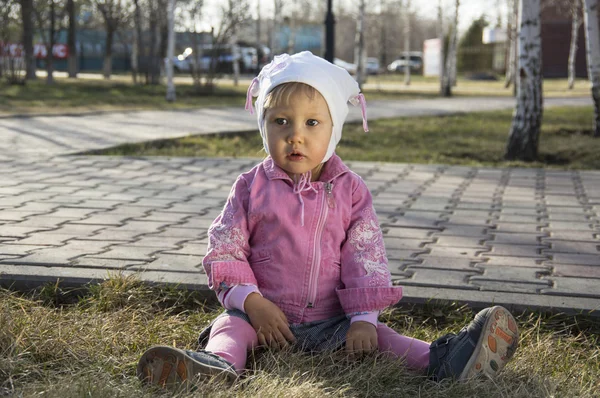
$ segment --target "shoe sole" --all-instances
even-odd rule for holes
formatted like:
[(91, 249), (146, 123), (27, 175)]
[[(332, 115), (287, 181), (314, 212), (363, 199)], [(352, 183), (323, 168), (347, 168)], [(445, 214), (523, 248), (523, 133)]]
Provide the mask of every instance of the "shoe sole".
[(138, 363), (137, 370), (137, 376), (144, 384), (157, 386), (165, 388), (177, 387), (182, 386), (189, 387), (193, 379), (199, 376), (204, 376), (215, 380), (233, 382), (237, 376), (230, 371), (204, 364), (195, 360), (189, 356), (182, 350), (173, 347), (163, 346), (154, 346), (149, 349), (143, 354)]
[(493, 378), (502, 370), (513, 355), (518, 345), (519, 334), (517, 324), (510, 312), (503, 307), (499, 306), (494, 306), (489, 314), (476, 347), (472, 355), (460, 376), (458, 380), (465, 380), (484, 374), (489, 377)]

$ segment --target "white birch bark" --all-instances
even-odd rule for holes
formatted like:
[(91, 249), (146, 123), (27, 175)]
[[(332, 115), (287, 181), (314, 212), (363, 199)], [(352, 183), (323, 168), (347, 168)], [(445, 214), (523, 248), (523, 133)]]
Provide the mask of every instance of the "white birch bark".
[(568, 63), (568, 87), (571, 91), (574, 87), (575, 77), (575, 60), (578, 47), (577, 45), (579, 28), (581, 23), (580, 20), (580, 2), (576, 0), (573, 3), (571, 11), (572, 11), (572, 26), (570, 47)]
[(295, 46), (297, 16), (299, 12), (298, 7), (296, 0), (293, 0), (290, 5), (292, 10), (289, 19), (289, 33), (287, 45), (287, 54), (293, 54)]
[(174, 102), (176, 99), (176, 94), (175, 87), (173, 79), (174, 70), (173, 63), (175, 43), (174, 20), (175, 4), (175, 0), (169, 0), (168, 3), (167, 15), (168, 23), (167, 55), (166, 71), (167, 79), (167, 85), (166, 100), (169, 102)]
[(410, 51), (410, 35), (411, 31), (410, 20), (410, 14), (411, 2), (410, 0), (406, 0), (406, 3), (404, 13), (404, 36), (405, 58), (406, 62), (404, 70), (405, 73), (404, 84), (408, 86), (411, 82)]
[(279, 23), (281, 19), (282, 0), (274, 0), (274, 13), (273, 22), (270, 41), (271, 53), (271, 57), (279, 53), (279, 50), (277, 40), (277, 36), (280, 32), (279, 31)]
[(588, 76), (590, 81), (592, 96), (594, 103), (594, 121), (593, 130), (594, 137), (600, 137), (600, 47), (600, 32), (598, 20), (598, 0), (584, 0), (584, 20), (586, 36), (586, 46), (588, 69)]
[(449, 75), (450, 83), (452, 87), (456, 86), (457, 64), (458, 35), (459, 14), (460, 0), (456, 0), (455, 8), (454, 25), (454, 29), (450, 44), (450, 54)]
[(356, 79), (361, 89), (364, 81), (364, 40), (365, 8), (366, 7), (365, 0), (360, 0), (359, 7), (359, 14), (357, 20), (357, 25), (355, 39), (355, 53), (354, 60), (356, 64)]
[(517, 94), (517, 103), (514, 113), (505, 155), (505, 159), (512, 160), (534, 161), (537, 157), (539, 137), (543, 112), (542, 101), (541, 35), (540, 0), (520, 0), (519, 9), (519, 39), (518, 56), (519, 62), (516, 76)]
[(443, 14), (441, 0), (438, 0), (438, 37), (440, 41), (440, 63), (439, 61), (440, 68), (439, 72), (440, 82), (440, 94), (444, 96), (446, 82), (447, 78), (447, 74), (445, 66), (445, 56), (444, 45), (445, 39), (443, 21)]
[(507, 69), (505, 79), (505, 88), (511, 87), (511, 84), (515, 84), (515, 72), (517, 64), (517, 60), (518, 26), (518, 8), (519, 0), (512, 0), (513, 9), (511, 17), (511, 28), (509, 32), (510, 36), (509, 52), (508, 57)]

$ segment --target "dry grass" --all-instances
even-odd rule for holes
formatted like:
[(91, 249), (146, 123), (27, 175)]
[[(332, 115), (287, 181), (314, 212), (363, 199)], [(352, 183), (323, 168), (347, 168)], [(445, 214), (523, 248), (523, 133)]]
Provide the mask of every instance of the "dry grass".
[[(522, 337), (520, 349), (501, 377), (495, 380), (476, 380), (466, 383), (434, 383), (417, 373), (405, 369), (400, 362), (374, 356), (359, 362), (348, 362), (342, 354), (334, 353), (312, 356), (295, 353), (257, 352), (249, 358), (250, 375), (231, 387), (212, 382), (199, 384), (194, 391), (160, 391), (141, 387), (135, 376), (136, 359), (152, 344), (168, 344), (183, 348), (195, 348), (197, 334), (220, 311), (205, 304), (201, 295), (172, 288), (149, 287), (132, 278), (114, 277), (103, 284), (89, 288), (77, 295), (51, 285), (28, 295), (0, 289), (0, 395), (59, 397), (138, 397), (142, 396), (287, 397), (343, 396), (358, 397), (374, 396), (405, 397), (564, 397), (597, 397), (597, 383), (600, 378), (600, 321), (591, 318), (528, 313), (518, 316)], [(384, 313), (381, 319), (402, 333), (430, 341), (447, 332), (456, 332), (470, 320), (473, 314), (467, 307), (427, 305), (409, 308), (398, 307)]]

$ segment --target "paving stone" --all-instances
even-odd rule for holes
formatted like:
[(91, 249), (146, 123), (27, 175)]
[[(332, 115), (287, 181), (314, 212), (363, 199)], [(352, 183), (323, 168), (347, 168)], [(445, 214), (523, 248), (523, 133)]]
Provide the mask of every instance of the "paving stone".
[(437, 220), (420, 216), (413, 211), (409, 216), (400, 216), (395, 220), (386, 222), (386, 226), (404, 227), (415, 228), (420, 228), (433, 229), (437, 227)]
[(69, 240), (76, 238), (78, 236), (72, 235), (68, 235), (49, 233), (44, 233), (40, 232), (30, 236), (26, 238), (20, 239), (13, 243), (24, 245), (28, 245), (51, 246), (60, 246), (65, 244)]
[(475, 258), (481, 250), (479, 249), (459, 247), (445, 247), (427, 246), (430, 248), (429, 255), (437, 257), (447, 257), (470, 258)]
[(507, 223), (523, 223), (536, 224), (539, 222), (540, 218), (539, 216), (511, 215), (507, 215), (501, 214), (498, 218), (498, 222)]
[[(113, 200), (84, 199), (86, 200), (79, 201), (75, 203), (71, 203), (69, 207), (95, 208), (98, 209), (111, 209), (117, 206), (122, 204), (122, 202)], [(60, 200), (63, 202), (63, 199)]]
[(556, 213), (548, 214), (547, 218), (548, 218), (551, 224), (555, 222), (561, 222), (565, 221), (577, 223), (589, 223), (591, 222), (588, 216), (583, 214), (574, 214)]
[(208, 241), (189, 241), (181, 244), (181, 248), (177, 249), (161, 250), (161, 253), (169, 254), (186, 255), (199, 255), (204, 256), (207, 251)]
[(63, 224), (73, 220), (69, 218), (64, 218), (45, 216), (34, 216), (15, 224), (18, 226), (23, 227), (32, 227), (37, 228), (41, 227), (46, 228), (56, 228)]
[(559, 277), (551, 276), (546, 279), (554, 285), (550, 288), (544, 289), (540, 293), (551, 295), (561, 295), (581, 297), (589, 297), (600, 298), (600, 280), (593, 278), (587, 278)]
[(203, 272), (202, 263), (203, 256), (191, 255), (179, 255), (159, 253), (154, 261), (148, 263), (142, 266), (131, 266), (130, 270), (140, 270), (163, 271), (171, 271), (175, 272), (180, 271), (193, 272), (191, 271), (199, 272)]
[(87, 217), (73, 222), (75, 224), (85, 224), (107, 226), (119, 226), (124, 224), (128, 218), (128, 216), (119, 214), (113, 214), (97, 213), (91, 215)]
[(495, 231), (500, 232), (512, 233), (527, 234), (527, 233), (532, 234), (536, 234), (536, 235), (540, 234), (543, 224), (527, 224), (521, 223), (495, 222)]
[(596, 242), (588, 242), (566, 241), (553, 240), (549, 241), (550, 245), (550, 249), (542, 251), (546, 254), (561, 253), (568, 253), (597, 255), (600, 256), (600, 241)]
[(419, 254), (428, 252), (426, 248), (418, 249), (398, 249), (391, 247), (386, 248), (386, 253), (388, 260), (405, 260), (412, 259)]
[(543, 265), (548, 265), (543, 262), (549, 259), (546, 257), (536, 257), (538, 258), (530, 257), (502, 256), (494, 256), (486, 252), (484, 261), (474, 264), (477, 266), (483, 265), (496, 266), (505, 266), (524, 267), (539, 268)]
[(566, 230), (558, 230), (554, 231), (548, 231), (549, 237), (546, 241), (556, 240), (579, 241), (594, 241), (598, 240), (597, 235), (591, 230), (586, 231)]
[(403, 250), (422, 251), (426, 251), (423, 247), (425, 243), (431, 242), (431, 240), (425, 241), (421, 239), (411, 239), (407, 238), (403, 239), (387, 239), (384, 235), (384, 239), (385, 247), (389, 250)]
[(92, 257), (99, 258), (108, 259), (129, 260), (150, 261), (156, 258), (153, 254), (160, 250), (160, 247), (143, 247), (137, 246), (117, 245), (113, 245), (108, 250), (98, 254), (96, 254)]
[(547, 281), (540, 280), (541, 275), (550, 275), (550, 269), (545, 267), (540, 267), (536, 268), (530, 267), (500, 266), (496, 266), (488, 264), (482, 264), (475, 267), (483, 270), (483, 274), (474, 276), (470, 278), (470, 282), (481, 281), (501, 281), (520, 282), (534, 284), (539, 284), (547, 286)]
[(542, 217), (543, 215), (538, 208), (512, 208), (502, 207), (498, 209), (499, 211), (499, 215), (502, 216), (506, 215), (507, 216), (523, 216), (538, 217)]
[(104, 251), (108, 246), (119, 242), (101, 241), (82, 241), (72, 240), (63, 246), (57, 247), (46, 247), (35, 251), (28, 255), (15, 260), (13, 263), (18, 264), (53, 264), (64, 265), (69, 264), (70, 260), (83, 255), (95, 254)]
[(420, 268), (422, 269), (410, 269), (414, 271), (412, 275), (409, 279), (404, 279), (400, 281), (400, 285), (413, 285), (437, 287), (445, 287), (465, 289), (469, 290), (478, 288), (468, 283), (469, 276), (470, 277), (477, 274), (476, 272), (469, 272), (453, 270), (444, 270)]
[[(600, 266), (592, 265), (584, 265), (562, 264), (556, 264), (550, 261), (547, 264), (553, 267), (553, 271), (552, 276), (574, 277), (589, 278), (596, 278), (600, 279), (600, 271)], [(600, 287), (600, 280), (599, 279), (598, 283)]]
[(486, 250), (486, 248), (483, 244), (484, 238), (480, 237), (446, 236), (438, 237), (436, 242), (429, 246), (444, 247), (466, 247), (478, 249), (482, 250)]
[(486, 227), (490, 225), (489, 222), (491, 216), (478, 217), (468, 216), (463, 216), (447, 215), (445, 220), (440, 223), (441, 227), (447, 224), (453, 224), (473, 226), (477, 226)]
[(572, 264), (581, 265), (600, 266), (600, 255), (594, 254), (580, 254), (552, 253), (552, 264)]
[[(392, 227), (388, 228), (384, 228), (382, 231), (386, 240), (401, 239), (419, 239), (424, 240), (431, 241), (430, 235), (438, 230), (432, 230), (412, 228)], [(198, 225), (198, 227), (202, 227), (202, 225)]]
[(484, 243), (488, 245), (505, 244), (527, 245), (540, 246), (545, 246), (545, 244), (542, 244), (541, 239), (545, 237), (545, 234), (540, 234), (536, 235), (530, 234), (508, 233), (492, 232), (492, 238)]
[(537, 294), (544, 290), (544, 287), (549, 285), (544, 285), (536, 283), (526, 283), (503, 281), (480, 280), (476, 280), (471, 282), (473, 286), (475, 286), (483, 291), (505, 292), (518, 293), (522, 293)]
[(77, 258), (71, 262), (71, 266), (88, 267), (93, 267), (109, 269), (125, 269), (129, 267), (141, 267), (147, 263), (143, 261), (115, 259), (97, 258), (90, 256), (84, 256)]
[(48, 230), (53, 228), (43, 227), (35, 227), (19, 226), (15, 224), (6, 223), (2, 225), (2, 228), (0, 228), (0, 237), (24, 238), (33, 233), (39, 231), (43, 231)]
[(18, 222), (23, 221), (27, 218), (40, 214), (39, 212), (11, 210), (0, 210), (0, 221), (4, 222), (9, 221)]
[(474, 268), (472, 261), (468, 258), (446, 257), (438, 257), (425, 254), (421, 254), (416, 257), (415, 260), (422, 260), (422, 262), (414, 263), (416, 262), (406, 262), (403, 264), (407, 270), (414, 268), (423, 268), (442, 269), (464, 271), (478, 272), (478, 269)]
[(450, 223), (443, 223), (443, 230), (434, 234), (433, 237), (442, 236), (454, 236), (477, 237), (483, 237), (488, 236), (488, 228), (484, 227), (464, 225), (458, 225)]
[(44, 248), (46, 246), (38, 245), (28, 245), (10, 244), (2, 243), (0, 246), (0, 255), (17, 256), (24, 256), (36, 250)]
[(525, 257), (543, 257), (541, 253), (541, 249), (545, 248), (545, 246), (521, 245), (511, 244), (493, 244), (490, 251), (486, 254), (497, 256)]
[(197, 229), (189, 228), (167, 227), (162, 230), (158, 232), (153, 233), (152, 236), (158, 238), (162, 237), (177, 238), (182, 238), (182, 240), (193, 240), (206, 235), (207, 231), (208, 230), (199, 228)]

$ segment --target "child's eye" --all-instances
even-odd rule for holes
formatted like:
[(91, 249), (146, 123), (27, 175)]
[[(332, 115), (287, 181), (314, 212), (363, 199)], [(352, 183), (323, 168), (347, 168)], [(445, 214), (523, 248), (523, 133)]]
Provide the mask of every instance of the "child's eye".
[(276, 118), (275, 121), (275, 123), (279, 125), (283, 125), (287, 124), (287, 120), (283, 118)]
[(313, 126), (313, 127), (318, 125), (320, 123), (316, 120), (314, 119), (310, 119), (307, 121), (307, 125), (312, 126)]

